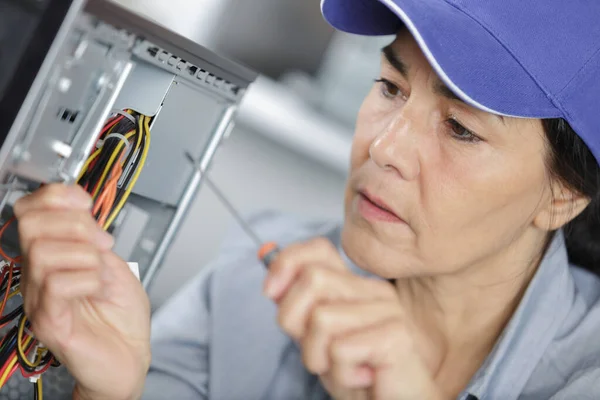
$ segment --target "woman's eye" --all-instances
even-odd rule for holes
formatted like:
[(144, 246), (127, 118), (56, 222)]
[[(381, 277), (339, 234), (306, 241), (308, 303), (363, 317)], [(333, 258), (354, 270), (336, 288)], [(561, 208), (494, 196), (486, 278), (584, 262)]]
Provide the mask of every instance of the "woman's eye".
[(481, 141), (482, 139), (466, 128), (463, 125), (453, 118), (449, 118), (447, 122), (450, 128), (452, 137), (458, 140), (471, 143), (475, 143)]
[(401, 89), (399, 87), (388, 80), (383, 78), (374, 81), (381, 84), (381, 92), (384, 97), (391, 99), (393, 99), (399, 96), (403, 96)]

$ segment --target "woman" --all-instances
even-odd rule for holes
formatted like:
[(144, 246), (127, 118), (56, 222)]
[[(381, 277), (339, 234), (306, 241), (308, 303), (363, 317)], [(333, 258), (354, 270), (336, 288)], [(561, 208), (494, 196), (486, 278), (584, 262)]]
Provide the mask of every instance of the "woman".
[(600, 5), (596, 2), (533, 1), (357, 0), (324, 0), (324, 16), (337, 28), (358, 34), (397, 34), (397, 39), (383, 50), (381, 75), (365, 100), (357, 120), (343, 226), (303, 222), (263, 213), (251, 221), (263, 237), (278, 241), (284, 248), (266, 272), (255, 258), (253, 246), (242, 236), (234, 236), (218, 258), (154, 317), (151, 363), (147, 298), (123, 262), (110, 251), (112, 239), (99, 231), (89, 215), (90, 199), (79, 189), (50, 185), (15, 204), (25, 261), (23, 288), (26, 309), (36, 335), (56, 354), (77, 379), (76, 399), (211, 399), (567, 399), (596, 398), (600, 393), (600, 279), (591, 272), (600, 269), (600, 27)]

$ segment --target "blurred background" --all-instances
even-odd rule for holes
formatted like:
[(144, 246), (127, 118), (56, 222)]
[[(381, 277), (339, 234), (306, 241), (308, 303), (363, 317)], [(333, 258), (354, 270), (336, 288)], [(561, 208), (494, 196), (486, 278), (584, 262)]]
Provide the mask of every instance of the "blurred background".
[[(320, 0), (114, 0), (221, 54), (247, 65), (263, 75), (249, 90), (241, 106), (236, 127), (217, 154), (211, 169), (212, 178), (242, 213), (251, 213), (265, 209), (275, 209), (311, 218), (320, 217), (341, 220), (343, 212), (342, 201), (355, 117), (363, 98), (377, 77), (380, 48), (391, 41), (391, 37), (365, 38), (336, 32), (321, 18)], [(161, 304), (214, 257), (216, 250), (234, 221), (208, 188), (202, 188), (190, 212), (150, 290), (153, 309)]]

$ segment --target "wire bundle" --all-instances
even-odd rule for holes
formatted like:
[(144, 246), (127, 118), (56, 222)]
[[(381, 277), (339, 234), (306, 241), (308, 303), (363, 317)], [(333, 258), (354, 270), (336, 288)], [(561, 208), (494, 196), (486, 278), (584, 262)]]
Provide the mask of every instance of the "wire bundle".
[[(0, 312), (0, 328), (6, 327), (14, 321), (19, 322), (9, 329), (0, 342), (0, 389), (18, 369), (25, 378), (31, 378), (34, 385), (34, 399), (42, 399), (42, 382), (40, 376), (52, 366), (60, 365), (53, 355), (35, 339), (29, 329), (29, 322), (24, 314), (22, 304), (8, 312), (4, 313), (9, 299), (20, 294), (20, 268), (15, 265), (15, 260), (20, 260), (19, 256), (16, 258), (6, 257), (12, 260), (8, 262), (4, 262), (0, 274), (0, 291), (1, 295)], [(0, 228), (0, 234), (4, 232), (9, 223)], [(4, 257), (4, 251), (0, 250)]]
[[(139, 176), (147, 158), (150, 141), (150, 117), (126, 109), (110, 117), (98, 137), (95, 150), (85, 162), (77, 182), (93, 197), (94, 203), (92, 212), (102, 229), (108, 230), (125, 204)], [(0, 340), (0, 390), (18, 369), (22, 376), (31, 380), (34, 385), (34, 399), (43, 400), (41, 375), (51, 367), (61, 366), (49, 350), (36, 340), (30, 329), (30, 323), (24, 313), (23, 306), (19, 305), (12, 310), (5, 313), (9, 299), (20, 294), (21, 256), (12, 257), (0, 246), (0, 256), (4, 261), (0, 261), (0, 330), (17, 321)], [(0, 245), (3, 236), (9, 226), (15, 222), (15, 217), (11, 217), (0, 229)]]
[(97, 150), (86, 161), (77, 182), (92, 195), (94, 201), (93, 214), (102, 228), (106, 230), (110, 227), (123, 207), (133, 188), (145, 163), (150, 143), (150, 117), (135, 113), (131, 110), (126, 110), (110, 118), (101, 133), (96, 146)]

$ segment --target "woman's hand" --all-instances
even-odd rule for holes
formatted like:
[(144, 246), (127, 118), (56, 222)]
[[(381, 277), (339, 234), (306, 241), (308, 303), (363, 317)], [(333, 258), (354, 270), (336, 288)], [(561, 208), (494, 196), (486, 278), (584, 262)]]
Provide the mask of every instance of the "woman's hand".
[(149, 338), (150, 314), (148, 299), (140, 283), (125, 263), (111, 251), (113, 241), (111, 236), (101, 230), (91, 216), (91, 197), (78, 186), (69, 187), (53, 183), (16, 202), (14, 209), (19, 225), (20, 245), (24, 261), (21, 282), (25, 313), (30, 320), (35, 336), (48, 347), (67, 368), (77, 382), (73, 398), (80, 399), (130, 400), (140, 396), (150, 360)]
[(304, 364), (310, 372), (319, 375), (328, 392), (337, 400), (358, 399), (390, 400), (422, 400), (442, 398), (433, 380), (431, 371), (422, 355), (427, 353), (426, 344), (419, 340), (419, 334), (403, 309), (393, 286), (388, 282), (360, 277), (349, 271), (334, 246), (322, 238), (307, 243), (295, 245), (283, 250), (271, 265), (265, 285), (265, 293), (279, 305), (278, 321), (283, 330), (301, 345)]

